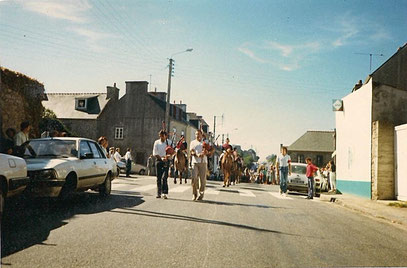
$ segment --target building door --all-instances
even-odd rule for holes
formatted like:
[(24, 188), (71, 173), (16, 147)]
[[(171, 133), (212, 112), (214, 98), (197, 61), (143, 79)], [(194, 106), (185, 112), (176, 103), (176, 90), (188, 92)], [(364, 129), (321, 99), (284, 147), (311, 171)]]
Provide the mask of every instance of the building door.
[(397, 199), (407, 201), (407, 164), (406, 166), (407, 160), (407, 124), (395, 127), (395, 147), (396, 165), (395, 190)]

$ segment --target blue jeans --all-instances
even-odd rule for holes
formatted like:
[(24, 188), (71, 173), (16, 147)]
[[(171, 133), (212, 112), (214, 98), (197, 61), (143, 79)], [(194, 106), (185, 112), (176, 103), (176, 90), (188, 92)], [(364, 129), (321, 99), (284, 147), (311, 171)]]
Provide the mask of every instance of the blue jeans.
[(288, 172), (288, 167), (280, 167), (280, 188), (283, 193), (285, 193), (287, 192), (287, 188)]
[(308, 177), (308, 197), (312, 199), (314, 195), (314, 177), (310, 176), (312, 177)]

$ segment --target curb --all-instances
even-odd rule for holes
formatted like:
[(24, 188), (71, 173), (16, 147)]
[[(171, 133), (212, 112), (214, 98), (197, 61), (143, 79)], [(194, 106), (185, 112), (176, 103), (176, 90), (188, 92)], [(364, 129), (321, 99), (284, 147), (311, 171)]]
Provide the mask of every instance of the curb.
[(351, 205), (347, 202), (340, 198), (340, 196), (336, 195), (321, 195), (320, 200), (326, 202), (330, 202), (335, 203), (341, 206), (354, 211), (362, 214), (366, 216), (381, 220), (388, 223), (395, 224), (396, 226), (405, 230), (407, 230), (407, 226), (403, 222), (390, 218), (392, 217), (384, 216), (379, 214), (373, 213), (362, 207), (358, 206)]

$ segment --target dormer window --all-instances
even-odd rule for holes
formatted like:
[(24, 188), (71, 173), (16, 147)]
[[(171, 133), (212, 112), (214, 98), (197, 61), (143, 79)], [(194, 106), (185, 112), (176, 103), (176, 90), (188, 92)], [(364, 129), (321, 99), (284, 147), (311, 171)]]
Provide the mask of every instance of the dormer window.
[(88, 103), (88, 99), (84, 98), (78, 98), (76, 99), (75, 100), (75, 108), (76, 110), (85, 111), (87, 110)]

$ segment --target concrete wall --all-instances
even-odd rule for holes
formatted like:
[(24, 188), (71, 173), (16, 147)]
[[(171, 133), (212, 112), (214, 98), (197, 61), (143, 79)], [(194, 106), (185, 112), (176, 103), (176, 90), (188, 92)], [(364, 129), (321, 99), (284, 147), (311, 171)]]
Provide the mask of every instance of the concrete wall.
[(405, 48), (401, 49), (386, 62), (376, 71), (372, 75), (373, 81), (388, 85), (402, 90), (407, 91), (407, 75), (406, 77), (407, 69), (407, 46), (403, 46)]
[[(132, 148), (132, 154), (136, 162), (145, 165), (149, 156), (152, 152), (153, 143), (158, 137), (158, 133), (161, 128), (162, 121), (164, 120), (165, 112), (152, 98), (147, 92), (148, 86), (148, 82), (135, 82), (126, 82), (126, 93), (123, 97), (116, 101), (108, 103), (105, 109), (98, 119), (98, 133), (103, 133), (109, 139), (109, 146), (120, 147), (123, 155), (127, 147)], [(116, 127), (124, 127), (124, 138), (121, 140), (114, 139), (114, 132)]]
[(395, 193), (398, 200), (402, 200), (407, 201), (407, 164), (406, 166), (407, 160), (407, 124), (395, 127), (395, 163), (396, 161), (395, 170), (396, 174), (395, 175)]
[(97, 130), (97, 121), (93, 119), (60, 119), (60, 120), (72, 133), (72, 134), (77, 136), (91, 139), (96, 140), (99, 138)]
[(399, 89), (386, 85), (380, 84), (376, 85), (374, 84), (372, 102), (372, 121), (383, 121), (391, 123), (395, 125), (399, 125), (407, 123), (407, 91)]
[(356, 91), (343, 98), (344, 110), (339, 112), (335, 112), (336, 122), (336, 140), (337, 188), (341, 191), (351, 193), (370, 198), (371, 194), (371, 133), (372, 111), (372, 80)]
[(394, 169), (395, 165), (394, 158), (394, 125), (390, 123), (382, 121), (375, 121), (372, 125), (372, 199), (377, 200), (391, 200), (395, 198), (395, 174)]

